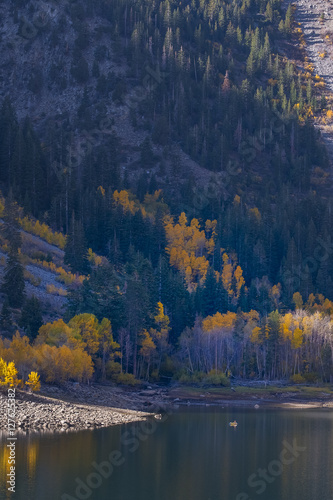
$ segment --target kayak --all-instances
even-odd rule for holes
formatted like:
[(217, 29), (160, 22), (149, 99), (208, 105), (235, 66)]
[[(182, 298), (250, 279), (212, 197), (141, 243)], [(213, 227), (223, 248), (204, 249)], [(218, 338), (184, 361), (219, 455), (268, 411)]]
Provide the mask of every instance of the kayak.
[(234, 422), (229, 422), (229, 426), (236, 427), (237, 427), (238, 424), (237, 421), (232, 421)]

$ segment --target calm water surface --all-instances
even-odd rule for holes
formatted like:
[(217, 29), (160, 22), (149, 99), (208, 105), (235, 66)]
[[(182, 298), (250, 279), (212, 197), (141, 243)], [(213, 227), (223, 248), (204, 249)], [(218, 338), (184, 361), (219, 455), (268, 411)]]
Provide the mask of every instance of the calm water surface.
[[(183, 408), (168, 417), (164, 422), (138, 423), (104, 429), (57, 435), (18, 435), (16, 493), (8, 494), (5, 487), (7, 454), (4, 438), (2, 436), (0, 462), (1, 478), (0, 499), (37, 500), (72, 500), (76, 499), (111, 500), (333, 500), (333, 412), (328, 410), (255, 410), (206, 408)], [(103, 479), (92, 464), (97, 466), (111, 458), (115, 464), (110, 476)], [(235, 419), (239, 422), (236, 429), (229, 427), (228, 422)], [(104, 463), (104, 475), (110, 474), (110, 465)], [(79, 490), (77, 479), (81, 480)]]

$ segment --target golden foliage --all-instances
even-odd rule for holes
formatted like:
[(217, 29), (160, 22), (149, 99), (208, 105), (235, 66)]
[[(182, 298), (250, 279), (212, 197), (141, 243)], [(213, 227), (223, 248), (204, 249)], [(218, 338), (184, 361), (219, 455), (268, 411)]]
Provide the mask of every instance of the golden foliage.
[(133, 199), (129, 199), (131, 194), (129, 191), (123, 190), (119, 192), (116, 190), (113, 194), (113, 198), (115, 206), (119, 206), (123, 208), (124, 213), (128, 212), (133, 215), (137, 212), (139, 208), (138, 208), (137, 204), (133, 198), (133, 194), (131, 197)]
[(93, 365), (92, 360), (88, 353), (79, 347), (72, 349), (65, 345), (60, 347), (50, 346), (45, 344), (36, 347), (36, 356), (37, 364), (41, 373), (47, 382), (58, 382), (62, 383), (71, 380), (82, 382), (88, 381), (93, 376)]
[(58, 232), (53, 232), (47, 224), (43, 223), (42, 224), (37, 220), (36, 222), (28, 217), (24, 217), (23, 219), (20, 219), (20, 222), (22, 229), (41, 238), (45, 240), (50, 244), (57, 246), (61, 249), (65, 248), (66, 241), (66, 237), (62, 233)]
[(245, 281), (243, 276), (243, 272), (241, 268), (237, 263), (236, 256), (234, 255), (229, 256), (227, 253), (223, 253), (222, 257), (223, 265), (221, 276), (222, 284), (227, 293), (231, 301), (237, 302), (240, 296), (241, 290), (244, 285), (245, 287)]
[(17, 378), (17, 374), (18, 372), (13, 361), (6, 363), (1, 357), (0, 359), (0, 386), (10, 387), (14, 387), (18, 385), (19, 381)]
[(24, 383), (27, 385), (31, 388), (31, 390), (35, 392), (39, 391), (41, 386), (40, 381), (40, 377), (37, 372), (32, 371), (29, 375), (28, 379), (29, 380)]
[(81, 285), (86, 277), (86, 276), (70, 273), (72, 272), (67, 271), (62, 267), (58, 267), (53, 262), (49, 262), (44, 260), (35, 259), (31, 259), (34, 264), (38, 266), (49, 270), (54, 273), (59, 275), (57, 278), (58, 281), (62, 282), (66, 285), (74, 284)]
[(140, 344), (141, 346), (139, 353), (139, 354), (145, 358), (149, 358), (156, 349), (156, 346), (151, 336), (148, 331), (145, 328), (141, 334)]
[(97, 267), (102, 265), (103, 261), (102, 257), (93, 252), (91, 248), (89, 248), (88, 251), (87, 256), (88, 260), (93, 266)]
[(61, 287), (59, 288), (52, 284), (47, 284), (46, 287), (46, 292), (53, 295), (63, 296), (63, 297), (67, 296), (67, 291), (63, 288)]
[(209, 332), (215, 330), (229, 329), (229, 330), (233, 328), (235, 324), (237, 316), (235, 313), (229, 311), (222, 315), (219, 311), (214, 315), (206, 317), (202, 322), (202, 326), (204, 331)]
[(164, 217), (164, 223), (168, 245), (166, 249), (169, 254), (170, 260), (170, 265), (176, 268), (184, 275), (189, 291), (194, 291), (199, 283), (204, 283), (209, 264), (206, 256), (211, 255), (214, 251), (215, 247), (216, 229), (216, 220), (213, 221), (207, 220), (205, 224), (205, 230), (201, 230), (198, 219), (192, 219), (189, 225), (184, 211), (178, 219), (178, 223), (174, 223), (173, 218), (169, 216)]

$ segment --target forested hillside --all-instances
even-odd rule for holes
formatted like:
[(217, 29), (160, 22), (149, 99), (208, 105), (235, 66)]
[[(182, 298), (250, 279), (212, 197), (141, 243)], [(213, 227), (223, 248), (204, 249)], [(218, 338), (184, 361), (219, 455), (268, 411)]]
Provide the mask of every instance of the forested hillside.
[[(277, 0), (128, 1), (122, 0), (40, 2), (13, 0), (0, 3), (2, 20), (6, 21), (1, 38), (0, 186), (2, 193), (2, 250), (7, 257), (2, 282), (2, 334), (6, 338), (0, 346), (0, 356), (9, 361), (16, 356), (21, 360), (21, 370), (38, 369), (46, 381), (74, 379), (107, 378), (120, 382), (176, 376), (184, 381), (201, 381), (207, 376), (226, 383), (226, 376), (304, 379), (329, 381), (333, 374), (332, 328), (333, 298), (332, 216), (331, 203), (332, 175), (327, 152), (314, 125), (317, 119), (332, 121), (333, 113), (323, 81), (306, 58), (304, 37), (294, 18), (294, 7)], [(20, 227), (64, 249), (61, 267), (52, 253), (32, 256), (38, 264), (59, 273), (66, 285), (66, 307), (55, 322), (33, 322), (33, 313), (27, 320), (22, 311), (40, 310), (32, 291), (25, 290)], [(66, 361), (76, 359), (76, 371), (65, 371)], [(13, 336), (17, 328), (30, 339)]]

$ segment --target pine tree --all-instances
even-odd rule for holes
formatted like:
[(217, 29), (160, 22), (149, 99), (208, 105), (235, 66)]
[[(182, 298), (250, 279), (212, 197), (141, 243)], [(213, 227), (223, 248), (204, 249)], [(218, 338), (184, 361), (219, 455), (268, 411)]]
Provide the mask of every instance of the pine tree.
[(21, 327), (23, 327), (30, 338), (33, 339), (37, 336), (39, 329), (43, 324), (41, 309), (39, 300), (35, 296), (31, 296), (33, 297), (27, 299), (23, 307), (19, 323)]
[(202, 311), (204, 316), (214, 315), (217, 311), (217, 282), (214, 269), (210, 267), (207, 272), (206, 278), (203, 290), (202, 297)]
[(25, 296), (25, 292), (24, 269), (19, 259), (19, 256), (17, 252), (11, 251), (9, 255), (5, 269), (3, 281), (1, 287), (1, 292), (7, 296), (9, 306), (13, 308), (20, 308), (24, 301)]
[(65, 251), (64, 262), (71, 267), (72, 272), (78, 272), (83, 274), (88, 273), (89, 269), (89, 262), (87, 258), (87, 247), (85, 239), (84, 231), (82, 223), (78, 222), (75, 217), (73, 212), (71, 223), (70, 231), (66, 241)]
[(4, 302), (1, 310), (0, 321), (0, 326), (2, 330), (6, 331), (10, 331), (12, 326), (12, 319), (8, 298), (6, 298)]
[(10, 194), (5, 203), (5, 206), (3, 214), (3, 223), (1, 226), (1, 233), (2, 237), (6, 240), (9, 246), (12, 253), (17, 253), (22, 243), (20, 230), (19, 215), (19, 208), (17, 204), (13, 200), (11, 194)]

